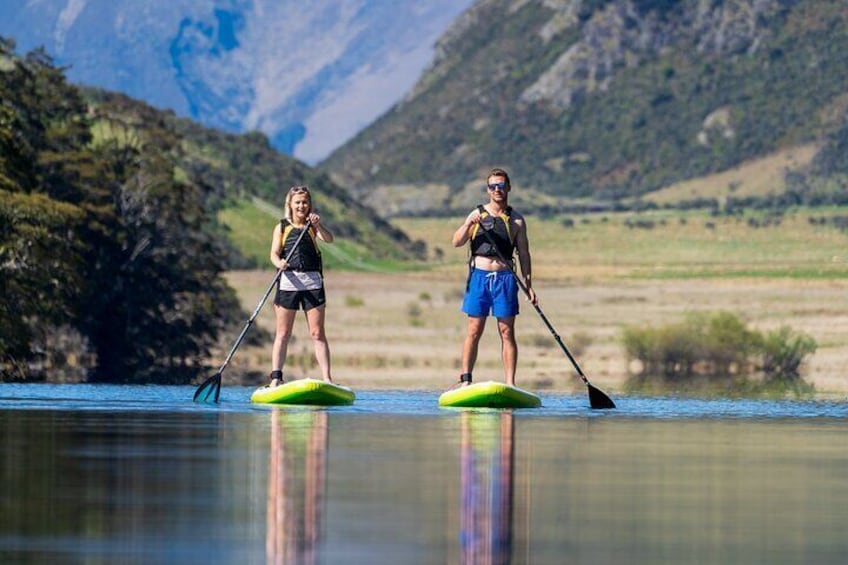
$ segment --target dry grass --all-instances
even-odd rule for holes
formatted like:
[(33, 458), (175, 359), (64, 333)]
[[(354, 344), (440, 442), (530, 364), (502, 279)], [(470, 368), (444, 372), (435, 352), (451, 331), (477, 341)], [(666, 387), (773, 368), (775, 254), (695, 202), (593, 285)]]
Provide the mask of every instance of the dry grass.
[[(536, 282), (543, 309), (594, 384), (611, 393), (620, 390), (627, 375), (627, 363), (618, 339), (622, 326), (634, 324), (662, 324), (679, 320), (686, 312), (727, 310), (739, 313), (754, 327), (771, 330), (785, 324), (812, 335), (820, 345), (806, 369), (806, 377), (820, 393), (842, 395), (848, 391), (844, 363), (848, 356), (848, 281), (816, 281), (739, 279), (727, 280), (640, 280), (608, 279), (600, 285), (543, 279)], [(462, 284), (462, 273), (384, 274), (328, 273), (327, 285), (330, 298), (327, 320), (336, 380), (358, 388), (446, 388), (456, 379), (465, 323), (454, 290)], [(582, 386), (568, 362), (530, 306), (524, 303), (517, 324), (520, 348), (518, 382), (528, 387), (579, 391)], [(502, 379), (498, 337), (491, 324), (482, 341), (476, 379)], [(250, 271), (229, 273), (229, 281), (239, 290), (247, 308), (253, 308), (270, 273)], [(268, 371), (270, 343), (267, 348), (248, 348), (238, 353), (233, 369)], [(303, 317), (297, 321), (292, 352), (302, 360), (312, 354)], [(272, 331), (274, 314), (269, 304), (257, 322)], [(414, 324), (407, 308), (411, 302), (421, 305), (421, 324)], [(302, 362), (295, 362), (292, 374), (317, 376), (317, 370), (304, 371)], [(342, 297), (360, 296), (364, 304), (350, 307)], [(432, 300), (420, 300), (421, 288), (426, 288)]]
[(785, 175), (787, 171), (797, 170), (809, 164), (820, 147), (812, 143), (779, 151), (761, 158), (751, 160), (726, 171), (674, 184), (646, 195), (644, 199), (662, 204), (690, 200), (698, 198), (715, 198), (721, 200), (728, 196), (741, 197), (756, 195), (780, 194), (785, 191)]

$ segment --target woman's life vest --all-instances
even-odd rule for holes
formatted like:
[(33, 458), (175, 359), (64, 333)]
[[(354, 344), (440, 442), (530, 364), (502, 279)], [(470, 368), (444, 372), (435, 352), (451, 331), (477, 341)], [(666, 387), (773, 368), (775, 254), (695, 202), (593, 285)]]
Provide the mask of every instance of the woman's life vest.
[[(506, 260), (511, 262), (515, 248), (510, 226), (510, 217), (513, 209), (509, 206), (498, 216), (491, 215), (481, 204), (477, 206), (481, 218), (479, 223), (475, 224), (472, 228), (470, 236), (470, 248), (471, 256), (498, 257), (498, 252)], [(496, 245), (492, 245), (490, 240), (481, 230), (485, 229)]]
[(284, 259), (291, 251), (291, 256), (288, 261), (289, 269), (301, 272), (317, 271), (322, 274), (322, 260), (320, 251), (316, 242), (317, 233), (314, 227), (309, 227), (308, 237), (304, 236), (300, 241), (296, 249), (292, 252), (294, 245), (304, 228), (297, 228), (284, 218), (280, 222), (282, 246), (279, 256)]

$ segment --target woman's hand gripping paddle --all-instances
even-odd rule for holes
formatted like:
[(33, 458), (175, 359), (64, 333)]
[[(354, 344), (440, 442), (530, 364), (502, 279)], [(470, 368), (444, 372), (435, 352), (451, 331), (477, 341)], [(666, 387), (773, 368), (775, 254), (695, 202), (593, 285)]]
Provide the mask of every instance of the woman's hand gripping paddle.
[[(208, 378), (196, 389), (193, 399), (196, 402), (202, 402), (206, 403), (210, 402), (217, 403), (219, 399), (222, 383), (222, 376), (223, 372), (228, 365), (247, 332), (262, 308), (267, 299), (277, 284), (282, 274), (281, 268), (276, 273), (274, 278), (251, 316), (246, 323), (235, 343), (226, 358), (224, 362), (216, 374)], [(312, 224), (308, 220), (303, 230), (299, 235), (284, 261), (288, 263), (301, 240), (308, 231)]]
[[(577, 362), (539, 306), (533, 302), (534, 308), (553, 336), (555, 340), (566, 355), (588, 389), (590, 405), (594, 409), (611, 409), (616, 407), (613, 401), (604, 393), (592, 385), (584, 374)], [(489, 216), (480, 219), (480, 226), (484, 235), (495, 250), (499, 260), (509, 269), (520, 288), (529, 299), (530, 294), (528, 289), (513, 268), (511, 261), (507, 261), (489, 232), (494, 226), (494, 217)]]

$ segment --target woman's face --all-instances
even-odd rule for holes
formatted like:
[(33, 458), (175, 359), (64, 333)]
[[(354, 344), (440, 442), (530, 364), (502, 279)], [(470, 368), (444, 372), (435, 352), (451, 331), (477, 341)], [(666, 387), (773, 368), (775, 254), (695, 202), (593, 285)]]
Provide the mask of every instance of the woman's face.
[(293, 217), (304, 221), (311, 211), (311, 203), (310, 196), (305, 193), (294, 194), (291, 200), (291, 208)]

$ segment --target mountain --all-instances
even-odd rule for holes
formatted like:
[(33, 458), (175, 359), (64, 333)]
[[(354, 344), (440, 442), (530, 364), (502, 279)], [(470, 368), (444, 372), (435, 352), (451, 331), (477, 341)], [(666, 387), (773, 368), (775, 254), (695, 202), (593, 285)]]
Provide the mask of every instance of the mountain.
[(394, 197), (395, 206), (382, 205), (391, 212), (442, 212), (454, 208), (465, 209), (470, 198), (478, 199), (483, 173), (493, 165), (510, 169), (519, 192), (551, 204), (567, 199), (612, 200), (641, 195), (679, 181), (725, 170), (746, 160), (804, 143), (818, 142), (844, 124), (848, 107), (848, 11), (843, 0), (479, 0), (438, 39), (436, 59), (407, 96), (319, 165), (333, 176), (342, 178), (372, 204)]
[(19, 53), (42, 45), (59, 65), (68, 66), (67, 76), (71, 81), (118, 91), (210, 126), (233, 132), (260, 131), (268, 135), (274, 147), (308, 162), (319, 160), (389, 108), (408, 91), (433, 56), (434, 40), (472, 0), (435, 0), (419, 3), (367, 0), (326, 3), (299, 2), (294, 0), (171, 0), (167, 2), (116, 2), (112, 0), (4, 0), (0, 6), (0, 36), (15, 38)]

